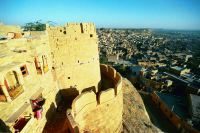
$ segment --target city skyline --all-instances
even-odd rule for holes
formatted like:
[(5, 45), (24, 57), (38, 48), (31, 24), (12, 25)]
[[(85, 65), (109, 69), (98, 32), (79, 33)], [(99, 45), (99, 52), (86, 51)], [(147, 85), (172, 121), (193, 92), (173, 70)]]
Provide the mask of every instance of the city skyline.
[(42, 20), (42, 22), (46, 22), (51, 21), (56, 22), (56, 24), (63, 24), (66, 22), (94, 22), (98, 28), (102, 27), (117, 28), (152, 28), (171, 29), (196, 30), (200, 30), (200, 1), (196, 0), (170, 0), (166, 1), (160, 0), (151, 0), (153, 1), (145, 0), (140, 1), (138, 0), (128, 0), (124, 1), (116, 0), (111, 0), (107, 1), (105, 0), (97, 1), (87, 0), (83, 1), (83, 0), (76, 1), (68, 0), (64, 1), (64, 0), (59, 1), (53, 0), (45, 0), (41, 1), (37, 0), (2, 0), (0, 8), (0, 22), (7, 24), (13, 24), (24, 25), (25, 23), (39, 21), (37, 20)]

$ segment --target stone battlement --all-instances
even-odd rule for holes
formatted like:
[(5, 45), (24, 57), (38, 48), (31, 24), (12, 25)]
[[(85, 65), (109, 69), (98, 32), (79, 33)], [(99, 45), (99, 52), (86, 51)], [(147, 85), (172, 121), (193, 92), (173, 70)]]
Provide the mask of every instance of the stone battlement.
[(72, 106), (71, 114), (78, 126), (80, 132), (88, 131), (91, 132), (103, 132), (117, 132), (121, 129), (122, 115), (122, 108), (123, 110), (122, 101), (122, 78), (120, 74), (113, 68), (109, 66), (105, 65), (100, 65), (101, 71), (101, 73), (107, 77), (113, 83), (114, 87), (112, 88), (107, 88), (109, 89), (102, 88), (102, 91), (101, 91), (96, 94), (92, 91), (85, 92), (76, 97), (73, 101)]
[(47, 30), (52, 31), (54, 31), (52, 35), (51, 33), (52, 33), (51, 31), (50, 35), (55, 36), (59, 36), (64, 35), (68, 37), (73, 36), (77, 36), (77, 34), (80, 38), (79, 34), (86, 35), (90, 34), (89, 35), (88, 37), (91, 37), (96, 36), (96, 31), (94, 23), (68, 23), (66, 24), (64, 25), (66, 26), (59, 26), (55, 27), (49, 26), (47, 24)]
[[(15, 39), (15, 33), (10, 33), (10, 29), (3, 31), (4, 35), (12, 36), (8, 40), (1, 42), (0, 57), (0, 116), (5, 125), (9, 125), (10, 130), (14, 132), (18, 131), (22, 132), (31, 132), (33, 131), (40, 132), (48, 130), (49, 122), (54, 114), (56, 109), (62, 113), (67, 109), (67, 116), (63, 115), (61, 116), (63, 121), (61, 128), (69, 128), (71, 132), (94, 132), (103, 133), (107, 132), (112, 133), (119, 133), (121, 129), (122, 125), (123, 97), (122, 92), (122, 76), (113, 68), (106, 65), (100, 65), (99, 61), (98, 40), (95, 27), (93, 23), (68, 23), (64, 26), (59, 26), (53, 27), (47, 25), (47, 31), (38, 32), (38, 31), (22, 33), (25, 35), (23, 37), (20, 33)], [(36, 117), (36, 111), (34, 105), (34, 100), (46, 99), (43, 106), (42, 118)], [(15, 125), (20, 125), (22, 119), (28, 122), (20, 129)], [(66, 117), (67, 124), (64, 122)], [(62, 108), (62, 104), (66, 105)]]
[[(121, 92), (122, 84), (122, 78), (121, 76), (113, 67), (105, 65), (106, 64), (101, 64), (100, 66), (101, 74), (104, 75), (112, 80), (114, 84), (114, 91), (116, 96), (119, 92), (120, 90)], [(106, 89), (109, 90), (111, 89)]]

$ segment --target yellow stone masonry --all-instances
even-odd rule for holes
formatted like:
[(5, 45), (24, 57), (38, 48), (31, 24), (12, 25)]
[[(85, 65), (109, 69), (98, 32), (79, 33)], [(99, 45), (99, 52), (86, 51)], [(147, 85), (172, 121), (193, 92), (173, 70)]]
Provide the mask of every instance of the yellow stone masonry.
[[(58, 76), (60, 86), (64, 89), (76, 88), (78, 93), (80, 94), (85, 89), (90, 89), (88, 88), (94, 89), (97, 93), (100, 82), (100, 72), (99, 63), (98, 46), (98, 42), (96, 32), (94, 25), (95, 24), (89, 23), (69, 23), (71, 24), (66, 24), (65, 27), (48, 27), (47, 30), (49, 35), (50, 45), (52, 52), (53, 66), (55, 70)], [(87, 78), (85, 77), (87, 74)]]
[[(7, 127), (4, 131), (16, 132), (16, 126), (22, 118), (25, 118), (26, 123), (22, 129), (17, 129), (21, 132), (27, 133), (32, 132), (42, 132), (45, 125), (51, 118), (61, 100), (65, 102), (68, 109), (66, 116), (69, 122), (68, 125), (70, 129), (70, 132), (100, 132), (104, 133), (106, 132), (113, 133), (120, 132), (122, 125), (122, 112), (123, 108), (122, 93), (122, 78), (118, 72), (110, 66), (104, 65), (100, 65), (99, 61), (98, 40), (95, 27), (93, 23), (67, 23), (64, 27), (58, 26), (54, 27), (47, 25), (46, 31), (38, 31), (24, 32), (23, 36), (18, 35), (18, 38), (5, 40), (0, 40), (0, 121), (4, 123)], [(43, 106), (42, 118), (38, 119), (34, 118), (33, 105), (31, 101), (39, 98), (46, 99), (45, 104)], [(10, 26), (0, 25), (1, 30), (0, 35), (8, 35), (9, 32), (17, 33), (22, 32), (16, 28), (7, 28)]]
[[(122, 78), (119, 73), (116, 72), (112, 67), (105, 65), (101, 65), (101, 69), (102, 75), (104, 75), (108, 76), (109, 80), (114, 83), (114, 84), (113, 88), (109, 88), (105, 90), (100, 91), (97, 95), (92, 91), (83, 93), (74, 99), (72, 104), (72, 108), (71, 112), (73, 117), (79, 128), (80, 132), (85, 132), (87, 131), (93, 133), (93, 132), (104, 133), (106, 132), (111, 133), (115, 133), (120, 132), (122, 124), (122, 113), (123, 109), (122, 92)], [(112, 72), (113, 76), (110, 74)]]
[[(5, 41), (0, 41), (0, 120), (4, 122), (8, 127), (8, 129), (3, 129), (8, 131), (15, 132), (14, 126), (20, 118), (26, 118), (27, 123), (21, 132), (27, 133), (35, 131), (42, 132), (42, 131), (47, 120), (50, 119), (51, 115), (47, 116), (47, 112), (53, 112), (56, 108), (56, 103), (55, 98), (57, 93), (59, 89), (56, 82), (53, 80), (53, 76), (51, 71), (52, 65), (52, 61), (50, 55), (50, 49), (48, 41), (48, 36), (39, 39), (32, 39), (30, 40), (26, 38), (14, 39), (9, 40)], [(39, 98), (37, 97), (42, 97), (47, 100), (43, 106), (43, 115), (42, 119), (38, 120), (34, 118), (30, 100)], [(36, 57), (38, 59), (37, 63), (40, 64), (41, 73), (38, 73), (38, 69), (35, 61)], [(48, 65), (49, 71), (44, 72), (43, 66), (45, 66)], [(49, 107), (54, 106), (54, 109)], [(46, 59), (44, 57), (45, 55)]]

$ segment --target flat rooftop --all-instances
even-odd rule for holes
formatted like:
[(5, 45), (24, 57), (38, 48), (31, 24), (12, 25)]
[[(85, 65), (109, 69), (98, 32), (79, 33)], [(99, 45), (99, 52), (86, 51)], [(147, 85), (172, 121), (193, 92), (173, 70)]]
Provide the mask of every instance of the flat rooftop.
[(172, 67), (171, 68), (176, 70), (179, 71), (183, 70), (183, 68), (176, 66)]

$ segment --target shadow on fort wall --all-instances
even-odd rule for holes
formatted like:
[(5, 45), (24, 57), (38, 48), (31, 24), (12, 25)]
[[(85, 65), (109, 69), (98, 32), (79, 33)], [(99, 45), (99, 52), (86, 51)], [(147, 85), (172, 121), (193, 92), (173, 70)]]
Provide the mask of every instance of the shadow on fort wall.
[(160, 109), (156, 106), (155, 105), (151, 99), (151, 96), (146, 94), (140, 93), (140, 95), (144, 103), (145, 107), (146, 110), (152, 123), (157, 127), (164, 132), (174, 133), (178, 133), (178, 130), (176, 128), (163, 113)]
[[(69, 108), (71, 108), (72, 101), (76, 98), (79, 94), (78, 90), (75, 88), (69, 88), (65, 89), (60, 89), (56, 95), (55, 97), (55, 101), (56, 105), (55, 106), (54, 102), (52, 102), (46, 114), (46, 117), (47, 121), (51, 120), (52, 117), (54, 113), (61, 111), (61, 110), (67, 112), (65, 111)], [(57, 105), (57, 109), (56, 107)]]
[(96, 91), (95, 86), (91, 86), (93, 87), (90, 87), (83, 89), (81, 93), (92, 91), (95, 93), (96, 93)]
[[(66, 114), (67, 109), (70, 109), (72, 105), (73, 100), (79, 95), (79, 91), (76, 88), (72, 87), (70, 88), (64, 88), (59, 90), (55, 97), (55, 104), (52, 102), (45, 116), (47, 120), (46, 124), (44, 128), (43, 133), (54, 132), (62, 132), (63, 130), (68, 132), (68, 126)], [(96, 94), (97, 98), (97, 102), (98, 100), (98, 93), (103, 90), (105, 90), (109, 88), (113, 88), (114, 86), (113, 81), (110, 79), (103, 76), (102, 78), (103, 80), (98, 83), (98, 89), (95, 88), (95, 86), (93, 86), (83, 89), (81, 93), (92, 91)], [(56, 107), (57, 105), (57, 109)], [(99, 92), (96, 92), (97, 91)]]
[[(56, 95), (55, 97), (55, 101), (56, 105), (52, 102), (45, 116), (47, 120), (47, 121), (44, 127), (43, 132), (44, 133), (54, 132), (55, 133), (60, 133), (64, 132), (68, 133), (69, 131), (66, 114), (67, 109), (71, 108), (72, 101), (76, 98), (79, 94), (78, 90), (75, 88), (67, 88), (65, 89), (60, 89)], [(56, 107), (57, 104), (57, 109)]]
[(11, 133), (9, 126), (8, 127), (2, 119), (0, 119), (0, 133)]
[(54, 103), (51, 103), (51, 104), (48, 110), (47, 111), (45, 116), (47, 120), (47, 122), (51, 120), (54, 112), (56, 111), (56, 108)]
[(79, 91), (75, 88), (66, 88), (64, 89), (60, 89), (58, 93), (59, 93), (60, 97), (60, 101), (61, 100), (58, 104), (58, 105), (63, 104), (61, 105), (66, 107), (64, 108), (71, 108), (72, 103), (75, 98), (79, 95)]
[(99, 91), (103, 91), (106, 90), (110, 88), (114, 88), (115, 87), (114, 82), (113, 80), (104, 74), (101, 73), (101, 90)]
[[(56, 112), (61, 112), (59, 111), (66, 112), (68, 108), (69, 109), (70, 109), (72, 105), (73, 100), (79, 95), (79, 91), (75, 88), (71, 87), (72, 88), (67, 88), (61, 89), (59, 90), (55, 97), (55, 101), (56, 105), (52, 102), (45, 116), (47, 120), (48, 121), (46, 122), (51, 121), (52, 117)], [(93, 86), (83, 89), (81, 93), (88, 91), (89, 91), (93, 90), (91, 91), (95, 92), (95, 86)], [(57, 105), (57, 109), (56, 107)]]

